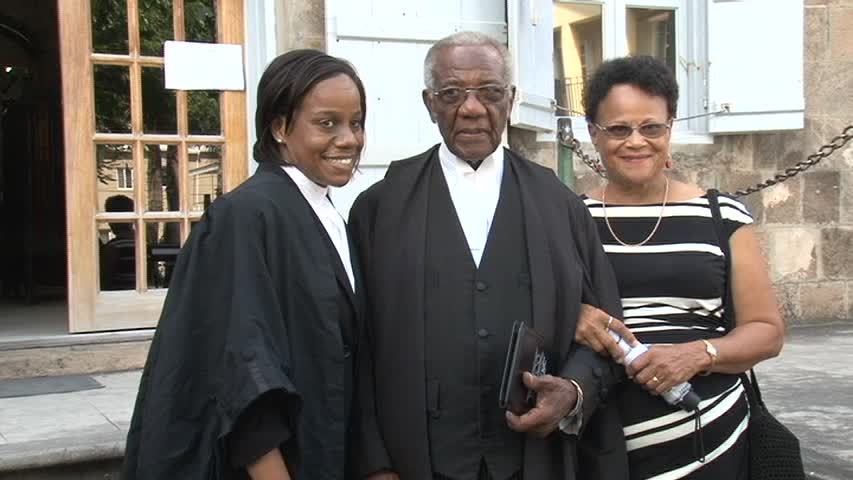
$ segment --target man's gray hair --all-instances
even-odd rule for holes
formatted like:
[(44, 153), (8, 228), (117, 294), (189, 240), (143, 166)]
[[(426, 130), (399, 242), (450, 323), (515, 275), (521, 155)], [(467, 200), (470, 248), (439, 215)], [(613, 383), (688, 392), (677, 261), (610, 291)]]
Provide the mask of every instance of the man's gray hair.
[(429, 50), (424, 61), (424, 83), (427, 88), (434, 89), (436, 84), (435, 73), (435, 69), (436, 59), (438, 52), (446, 48), (454, 47), (473, 46), (485, 46), (493, 48), (501, 57), (503, 61), (503, 74), (504, 82), (508, 85), (512, 83), (512, 61), (507, 47), (502, 43), (490, 36), (479, 32), (469, 31), (462, 31), (443, 38), (437, 41)]

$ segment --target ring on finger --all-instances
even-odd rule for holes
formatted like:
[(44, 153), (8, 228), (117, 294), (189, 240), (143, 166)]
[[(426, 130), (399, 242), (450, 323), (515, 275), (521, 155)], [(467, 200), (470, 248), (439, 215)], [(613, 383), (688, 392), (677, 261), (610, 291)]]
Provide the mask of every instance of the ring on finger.
[(613, 320), (613, 318), (612, 316), (608, 316), (608, 320), (606, 324), (605, 330), (608, 332), (610, 331), (610, 326)]
[(658, 377), (654, 376), (653, 376), (651, 380), (652, 381), (656, 383), (660, 382), (659, 381)]

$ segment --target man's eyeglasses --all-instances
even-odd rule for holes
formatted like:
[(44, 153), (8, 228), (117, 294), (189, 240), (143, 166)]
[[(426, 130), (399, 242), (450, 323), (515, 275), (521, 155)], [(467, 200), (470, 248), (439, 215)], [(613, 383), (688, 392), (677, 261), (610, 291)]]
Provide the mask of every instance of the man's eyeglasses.
[(455, 106), (464, 102), (467, 97), (469, 92), (474, 92), (479, 101), (484, 104), (497, 104), (503, 102), (507, 97), (507, 93), (511, 87), (507, 85), (496, 85), (492, 84), (475, 87), (456, 87), (452, 86), (429, 92), (443, 104), (449, 106)]
[(637, 127), (619, 124), (607, 126), (603, 126), (596, 123), (592, 124), (606, 135), (611, 138), (619, 140), (626, 139), (632, 135), (635, 130), (639, 132), (644, 137), (648, 139), (655, 139), (661, 137), (666, 134), (671, 127), (670, 123), (649, 123), (641, 125)]

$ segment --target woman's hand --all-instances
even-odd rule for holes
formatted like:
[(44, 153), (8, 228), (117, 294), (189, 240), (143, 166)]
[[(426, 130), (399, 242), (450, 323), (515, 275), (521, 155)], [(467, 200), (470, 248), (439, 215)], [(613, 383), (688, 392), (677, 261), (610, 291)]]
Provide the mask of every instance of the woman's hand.
[(650, 347), (649, 351), (639, 357), (626, 367), (629, 377), (633, 378), (634, 382), (643, 386), (651, 393), (655, 395), (660, 395), (676, 385), (688, 381), (696, 375), (709, 367), (711, 361), (702, 342), (691, 342), (682, 344), (668, 345), (658, 345)]
[(275, 448), (266, 454), (253, 463), (247, 466), (247, 472), (252, 480), (291, 480), (289, 473), (280, 450)]
[(632, 346), (639, 343), (633, 334), (622, 321), (611, 316), (602, 310), (587, 304), (582, 304), (575, 333), (575, 341), (590, 348), (603, 355), (609, 355), (618, 363), (622, 363), (624, 354), (608, 331), (613, 331), (619, 335)]

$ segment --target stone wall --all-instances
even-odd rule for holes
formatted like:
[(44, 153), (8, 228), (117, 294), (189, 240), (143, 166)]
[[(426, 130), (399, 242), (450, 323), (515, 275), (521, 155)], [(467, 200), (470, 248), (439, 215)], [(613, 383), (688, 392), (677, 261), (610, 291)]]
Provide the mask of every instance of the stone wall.
[[(853, 140), (846, 147), (809, 171), (781, 184), (742, 198), (757, 220), (782, 310), (788, 323), (809, 323), (853, 320)], [(671, 176), (706, 187), (716, 187), (723, 191), (733, 191), (761, 181), (805, 158), (853, 122), (853, 0), (805, 0), (804, 50), (805, 128), (801, 130), (747, 135), (717, 136), (713, 145), (673, 145), (673, 156), (676, 165)], [(554, 143), (535, 142), (535, 136), (512, 130), (510, 144), (547, 166), (555, 163)], [(575, 159), (576, 190), (583, 192), (598, 184), (599, 180), (586, 166)], [(591, 146), (585, 145), (585, 150), (591, 154)]]
[(277, 6), (278, 44), (279, 53), (296, 49), (307, 48), (325, 50), (325, 0), (280, 0)]

